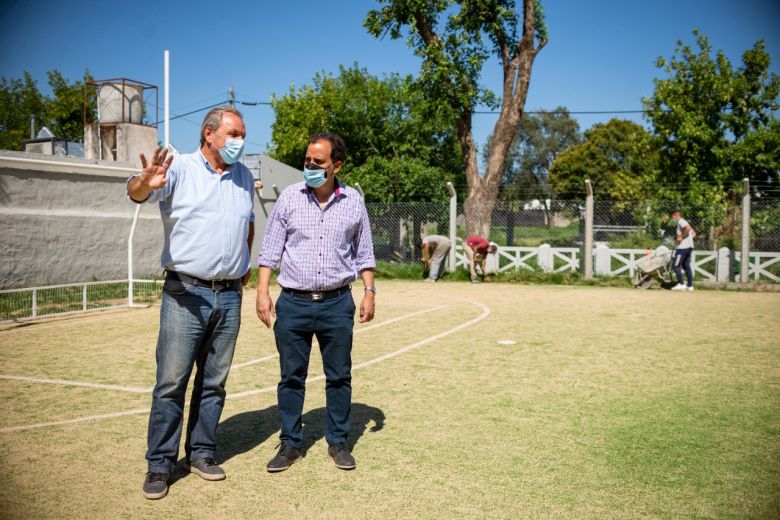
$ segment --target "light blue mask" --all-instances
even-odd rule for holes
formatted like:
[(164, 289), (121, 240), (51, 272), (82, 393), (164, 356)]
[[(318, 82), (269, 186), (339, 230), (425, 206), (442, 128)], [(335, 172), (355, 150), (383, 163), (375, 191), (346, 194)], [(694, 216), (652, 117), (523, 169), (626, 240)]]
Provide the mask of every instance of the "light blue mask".
[(227, 138), (224, 147), (219, 152), (222, 158), (227, 164), (231, 165), (237, 162), (243, 153), (244, 147), (244, 139)]
[(321, 186), (326, 182), (327, 178), (327, 171), (330, 167), (323, 169), (309, 169), (304, 166), (303, 171), (304, 178), (307, 185), (312, 188), (315, 189)]

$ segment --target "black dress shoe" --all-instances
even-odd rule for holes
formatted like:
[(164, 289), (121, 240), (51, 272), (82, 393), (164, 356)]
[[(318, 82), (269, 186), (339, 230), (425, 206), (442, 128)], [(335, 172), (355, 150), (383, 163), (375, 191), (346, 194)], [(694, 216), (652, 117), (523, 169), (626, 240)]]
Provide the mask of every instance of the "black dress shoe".
[(333, 459), (337, 468), (347, 470), (355, 469), (356, 465), (356, 461), (349, 451), (345, 443), (341, 443), (330, 445), (328, 449), (328, 453)]
[(279, 450), (277, 454), (267, 465), (267, 472), (280, 472), (286, 470), (294, 463), (301, 458), (301, 454), (300, 450), (282, 442)]

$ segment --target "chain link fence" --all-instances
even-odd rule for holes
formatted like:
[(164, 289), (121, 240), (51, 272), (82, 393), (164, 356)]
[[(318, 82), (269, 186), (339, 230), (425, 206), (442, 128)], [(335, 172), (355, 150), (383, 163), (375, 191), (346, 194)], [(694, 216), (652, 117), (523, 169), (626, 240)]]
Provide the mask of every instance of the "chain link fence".
[[(593, 215), (593, 248), (607, 248), (614, 253), (607, 266), (603, 265), (598, 275), (632, 274), (635, 265), (644, 255), (662, 245), (674, 249), (676, 229), (669, 217), (671, 210), (679, 210), (697, 233), (695, 241), (697, 253), (701, 260), (700, 273), (711, 280), (716, 278), (716, 255), (729, 256), (727, 277), (733, 280), (739, 273), (742, 224), (741, 197), (683, 205), (668, 201), (595, 201)], [(492, 269), (500, 271), (515, 268), (539, 269), (549, 271), (582, 271), (585, 237), (585, 200), (498, 201), (492, 214), (489, 239), (501, 248)], [(418, 202), (387, 204), (367, 203), (371, 221), (377, 261), (412, 266), (419, 262), (421, 252), (418, 244), (422, 237), (433, 234), (449, 236), (449, 202)], [(780, 260), (774, 260), (780, 250), (780, 198), (753, 198), (751, 200), (750, 241), (752, 279), (774, 281), (780, 274)], [(456, 250), (460, 256), (462, 242), (477, 226), (471, 222), (463, 204), (458, 204), (456, 214)], [(458, 255), (457, 265), (462, 267), (465, 261)]]

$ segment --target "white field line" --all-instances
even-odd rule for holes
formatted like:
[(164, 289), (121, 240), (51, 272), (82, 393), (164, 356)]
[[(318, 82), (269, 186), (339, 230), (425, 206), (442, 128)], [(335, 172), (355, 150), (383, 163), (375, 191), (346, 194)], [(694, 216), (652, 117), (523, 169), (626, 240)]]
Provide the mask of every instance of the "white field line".
[(151, 305), (135, 305), (132, 307), (125, 306), (112, 307), (97, 309), (94, 311), (101, 311), (101, 315), (93, 312), (85, 313), (81, 311), (65, 314), (42, 316), (39, 319), (44, 321), (37, 323), (32, 323), (31, 321), (19, 322), (17, 326), (15, 323), (6, 323), (10, 328), (0, 329), (0, 335), (13, 333), (30, 332), (36, 332), (40, 330), (74, 324), (79, 325), (90, 324), (97, 321), (102, 321), (110, 319), (117, 319), (117, 315), (124, 313), (131, 309), (135, 310), (150, 309)]
[[(387, 360), (447, 336), (478, 323), (487, 317), (492, 311), (485, 305), (475, 301), (465, 300), (482, 309), (482, 313), (475, 318), (435, 335), (406, 346), (394, 351), (352, 366), (353, 371)], [(0, 428), (0, 433), (6, 433), (55, 426), (74, 424), (78, 423), (132, 415), (149, 413), (149, 408), (143, 408), (105, 414), (82, 417), (67, 420)], [(273, 391), (277, 390), (277, 384), (263, 388), (251, 390), (227, 395), (226, 398), (235, 399)], [(325, 374), (307, 378), (307, 384), (325, 379)]]
[[(354, 330), (353, 334), (359, 334), (376, 328), (394, 323), (416, 316), (440, 310), (447, 307), (446, 305), (439, 306), (407, 314), (368, 326), (360, 328)], [(236, 364), (231, 366), (231, 370), (237, 369), (252, 365), (278, 357), (278, 353), (250, 360), (242, 363)]]
[[(37, 378), (24, 376), (6, 375), (0, 375), (0, 380), (8, 380), (59, 385), (75, 386), (129, 392), (130, 393), (152, 393), (153, 387), (144, 388), (105, 384), (75, 381), (59, 379)], [(355, 330), (355, 334), (363, 332), (379, 327), (394, 323), (408, 318), (442, 309), (447, 305), (442, 305), (404, 315), (362, 328)], [(237, 369), (263, 362), (272, 359), (278, 358), (278, 353), (254, 359), (238, 364), (232, 365), (230, 369)]]
[(73, 381), (67, 380), (53, 379), (37, 378), (22, 376), (4, 375), (0, 375), (0, 380), (8, 380), (28, 382), (62, 385), (83, 387), (121, 391), (133, 393), (148, 393), (152, 391), (152, 388), (147, 388), (131, 387), (107, 384)]
[[(353, 371), (381, 362), (447, 336), (472, 325), (486, 318), (492, 312), (488, 307), (478, 302), (468, 301), (470, 303), (482, 308), (482, 313), (478, 317), (438, 334), (427, 338), (397, 350), (358, 364), (351, 366)], [(267, 392), (275, 391), (278, 385), (272, 385), (264, 388), (235, 393), (226, 395), (226, 398), (239, 398)], [(325, 374), (307, 378), (306, 384), (325, 379)]]
[(263, 357), (254, 359), (241, 363), (232, 365), (231, 370), (237, 369), (256, 364), (265, 361), (279, 357), (278, 356), (278, 352), (277, 354), (273, 354)]

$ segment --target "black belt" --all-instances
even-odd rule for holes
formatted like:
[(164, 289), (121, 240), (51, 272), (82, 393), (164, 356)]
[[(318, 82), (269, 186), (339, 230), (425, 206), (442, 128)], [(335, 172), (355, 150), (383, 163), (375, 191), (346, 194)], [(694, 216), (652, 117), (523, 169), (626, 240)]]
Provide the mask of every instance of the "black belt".
[(197, 286), (205, 287), (217, 292), (227, 289), (232, 289), (240, 286), (241, 279), (223, 280), (208, 280), (202, 279), (180, 272), (166, 270), (165, 275), (166, 279), (172, 279)]
[(326, 291), (303, 291), (285, 288), (281, 291), (296, 297), (306, 299), (312, 301), (322, 301), (334, 298), (351, 291), (351, 286), (349, 285), (340, 288)]

